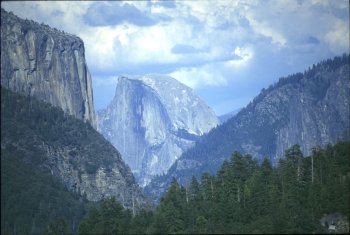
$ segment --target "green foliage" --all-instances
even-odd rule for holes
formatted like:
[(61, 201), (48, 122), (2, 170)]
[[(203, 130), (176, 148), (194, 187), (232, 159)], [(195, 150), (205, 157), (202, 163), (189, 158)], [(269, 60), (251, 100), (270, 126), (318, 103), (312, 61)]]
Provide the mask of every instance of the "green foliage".
[[(278, 82), (261, 91), (259, 95), (236, 115), (211, 131), (197, 141), (195, 146), (184, 152), (179, 161), (193, 160), (199, 163), (192, 167), (181, 169), (174, 164), (168, 171), (166, 175), (155, 178), (146, 188), (145, 192), (159, 199), (159, 194), (155, 193), (160, 187), (163, 193), (170, 183), (171, 177), (175, 176), (180, 183), (187, 184), (193, 174), (199, 180), (203, 171), (214, 175), (223, 162), (234, 150), (242, 152), (253, 152), (259, 155), (271, 157), (276, 154), (277, 133), (290, 122), (290, 113), (297, 114), (306, 107), (313, 124), (307, 124), (306, 129), (311, 128), (317, 122), (331, 127), (326, 134), (332, 139), (334, 135), (344, 140), (349, 139), (348, 117), (343, 113), (335, 110), (347, 110), (346, 101), (342, 102), (349, 92), (344, 86), (339, 87), (338, 80), (343, 84), (348, 84), (349, 76), (349, 54), (345, 54), (321, 62), (312, 66), (307, 71), (280, 78)], [(278, 163), (274, 158), (270, 158), (274, 167)], [(308, 97), (302, 99), (302, 105), (296, 97)], [(320, 132), (315, 137), (320, 144)], [(339, 96), (334, 97), (333, 92), (338, 92)], [(304, 140), (310, 142), (309, 138)]]
[[(350, 149), (350, 142), (340, 142), (333, 146), (329, 146), (325, 149), (314, 149), (312, 156), (304, 158), (298, 144), (285, 151), (285, 158), (280, 161), (277, 167), (273, 168), (269, 160), (265, 158), (260, 165), (248, 155), (242, 156), (239, 152), (235, 152), (229, 160), (224, 162), (222, 166), (215, 176), (211, 176), (207, 173), (203, 174), (199, 183), (194, 176), (187, 187), (183, 187), (173, 178), (168, 190), (161, 200), (154, 212), (141, 212), (133, 218), (126, 216), (126, 220), (131, 219), (130, 226), (124, 233), (137, 234), (151, 233), (156, 234), (215, 234), (226, 233), (230, 234), (243, 233), (297, 234), (326, 232), (320, 225), (320, 220), (324, 214), (339, 212), (349, 217), (349, 193), (350, 171), (349, 165)], [(107, 227), (108, 221), (118, 221), (123, 212), (115, 213), (108, 213), (114, 206), (102, 207), (98, 210), (92, 209), (89, 217), (82, 223), (79, 232), (84, 233), (108, 232), (113, 230), (93, 230), (104, 224), (101, 228)], [(103, 218), (102, 213), (113, 217), (106, 216)]]
[(56, 220), (50, 223), (47, 227), (44, 232), (45, 235), (61, 235), (68, 234), (69, 232), (68, 227), (65, 221), (66, 220), (60, 219), (56, 219)]
[(76, 232), (79, 224), (85, 213), (88, 203), (85, 198), (79, 195), (79, 191), (75, 193), (70, 192), (56, 177), (53, 171), (57, 160), (57, 156), (49, 156), (48, 152), (54, 152), (58, 150), (67, 149), (69, 158), (67, 162), (72, 165), (74, 169), (78, 170), (80, 181), (83, 170), (92, 175), (101, 165), (108, 170), (112, 164), (119, 164), (122, 175), (126, 175), (124, 165), (119, 154), (111, 144), (106, 141), (103, 137), (88, 124), (76, 119), (72, 116), (66, 114), (60, 109), (44, 102), (39, 101), (32, 97), (19, 95), (1, 87), (1, 215), (1, 234), (13, 234), (68, 233)]
[(186, 207), (186, 192), (184, 188), (179, 185), (174, 178), (168, 191), (169, 193), (165, 195), (165, 197), (161, 199), (161, 203), (156, 209), (154, 215), (154, 220), (153, 233), (159, 233), (163, 234), (174, 233), (183, 233), (185, 228), (185, 224), (187, 212)]
[(150, 234), (150, 224), (154, 223), (153, 222), (153, 213), (152, 211), (140, 210), (135, 217), (132, 218), (129, 229), (129, 233), (132, 234)]
[[(90, 174), (95, 173), (99, 167), (110, 168), (112, 163), (117, 163), (122, 166), (126, 164), (122, 160), (118, 152), (103, 136), (93, 129), (89, 123), (85, 123), (65, 113), (59, 108), (44, 102), (39, 101), (32, 97), (26, 97), (12, 92), (2, 87), (1, 88), (1, 127), (1, 137), (2, 141), (13, 147), (17, 155), (19, 155), (35, 165), (42, 164), (46, 159), (40, 147), (44, 141), (46, 145), (48, 145), (53, 149), (60, 149), (64, 148), (69, 149), (70, 162), (76, 169), (78, 165), (84, 166), (85, 171)], [(127, 167), (120, 167), (121, 171)]]
[[(90, 126), (64, 114), (61, 110), (28, 97), (22, 97), (2, 89), (1, 112), (1, 230), (1, 234), (63, 234), (76, 232), (79, 224), (78, 233), (83, 234), (173, 234), (184, 233), (188, 234), (223, 233), (313, 233), (324, 232), (319, 225), (320, 218), (325, 214), (339, 212), (349, 217), (349, 197), (350, 169), (349, 164), (350, 142), (340, 142), (333, 146), (328, 146), (324, 149), (315, 149), (310, 157), (303, 157), (299, 146), (295, 145), (286, 151), (284, 160), (282, 158), (275, 169), (267, 158), (260, 165), (248, 155), (242, 156), (239, 152), (235, 152), (230, 159), (225, 161), (215, 175), (203, 174), (199, 183), (194, 176), (185, 188), (173, 179), (168, 190), (154, 211), (141, 211), (133, 217), (128, 209), (124, 209), (114, 198), (102, 200), (98, 205), (92, 205), (88, 215), (82, 220), (88, 203), (83, 197), (70, 192), (47, 170), (45, 153), (39, 146), (44, 139), (52, 147), (69, 146), (69, 162), (74, 166), (82, 165), (84, 170), (89, 173), (94, 173), (99, 165), (108, 168), (112, 160), (120, 155), (97, 133)], [(204, 149), (202, 153), (214, 159), (210, 154), (212, 145), (208, 145), (208, 149)], [(229, 151), (223, 147), (222, 152)], [(222, 139), (217, 138), (214, 142)]]
[(131, 219), (131, 214), (129, 210), (126, 210), (113, 198), (110, 199), (103, 199), (100, 203), (99, 208), (93, 207), (90, 211), (88, 217), (80, 224), (79, 229), (79, 234), (124, 234), (128, 232), (129, 226)]
[(78, 195), (69, 191), (56, 179), (50, 174), (39, 171), (30, 165), (25, 163), (18, 157), (9, 151), (2, 149), (1, 152), (1, 234), (37, 234), (41, 233), (52, 234), (65, 234), (73, 232), (77, 229), (79, 222), (84, 216), (87, 202)]

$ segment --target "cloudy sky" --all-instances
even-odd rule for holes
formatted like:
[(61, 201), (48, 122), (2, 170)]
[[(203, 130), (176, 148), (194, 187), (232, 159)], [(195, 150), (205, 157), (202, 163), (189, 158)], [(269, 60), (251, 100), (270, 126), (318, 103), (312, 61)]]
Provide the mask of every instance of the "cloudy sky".
[(86, 56), (93, 82), (95, 110), (107, 107), (114, 94), (116, 76), (121, 75), (140, 75), (150, 73), (157, 73), (170, 75), (190, 87), (220, 115), (244, 106), (256, 96), (262, 88), (266, 88), (283, 76), (297, 72), (302, 72), (314, 63), (344, 53), (349, 53), (349, 0), (203, 0), (193, 1), (109, 1), (105, 2), (79, 1), (46, 2), (42, 1), (18, 2), (0, 2), (3, 8), (21, 17), (41, 22), (69, 33), (75, 34), (82, 38), (85, 44)]

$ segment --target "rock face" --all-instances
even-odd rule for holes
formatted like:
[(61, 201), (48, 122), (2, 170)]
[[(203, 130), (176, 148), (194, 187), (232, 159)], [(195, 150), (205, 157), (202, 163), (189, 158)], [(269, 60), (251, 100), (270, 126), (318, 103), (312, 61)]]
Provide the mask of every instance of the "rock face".
[(28, 20), (23, 20), (1, 9), (1, 87), (1, 148), (21, 158), (25, 163), (33, 165), (36, 170), (50, 173), (59, 180), (70, 190), (85, 195), (88, 200), (97, 201), (105, 197), (115, 196), (125, 207), (142, 208), (148, 204), (130, 169), (122, 159), (118, 151), (100, 134), (92, 127), (96, 127), (95, 123), (91, 79), (84, 56), (84, 45), (81, 39), (77, 37)]
[(138, 185), (130, 169), (125, 163), (119, 153), (104, 137), (88, 124), (81, 121), (71, 116), (65, 115), (62, 110), (49, 104), (36, 100), (32, 97), (26, 97), (2, 88), (1, 93), (1, 149), (10, 153), (38, 171), (51, 174), (62, 182), (69, 190), (86, 196), (87, 200), (96, 201), (113, 196), (126, 207), (138, 209), (148, 207), (148, 202), (141, 189)]
[(166, 190), (173, 176), (180, 182), (186, 184), (194, 174), (199, 179), (202, 173), (207, 172), (214, 174), (225, 159), (229, 158), (234, 151), (239, 151), (244, 154), (249, 154), (259, 161), (265, 157), (269, 158), (274, 164), (278, 163), (279, 158), (283, 156), (284, 151), (295, 144), (299, 144), (304, 155), (309, 155), (314, 147), (323, 147), (328, 143), (333, 144), (338, 140), (346, 140), (350, 138), (349, 110), (350, 100), (350, 84), (349, 55), (345, 55), (316, 64), (304, 73), (298, 73), (279, 80), (279, 82), (262, 91), (252, 102), (235, 116), (216, 128), (197, 142), (195, 147), (188, 150), (175, 162), (166, 175), (153, 180), (146, 189), (151, 196), (159, 197), (162, 190)]
[(13, 91), (26, 95), (30, 95), (63, 109), (63, 111), (91, 124), (95, 128), (92, 87), (90, 74), (85, 59), (84, 45), (82, 40), (76, 36), (61, 32), (46, 25), (36, 23), (32, 21), (20, 19), (16, 16), (1, 9), (1, 85)]
[(213, 112), (199, 97), (195, 95), (191, 89), (172, 78), (167, 76), (157, 75), (146, 75), (137, 77), (121, 77), (118, 79), (115, 96), (111, 103), (106, 109), (97, 112), (97, 117), (98, 129), (115, 147), (119, 149), (124, 159), (138, 178), (142, 185), (146, 185), (153, 176), (165, 173), (172, 164), (184, 151), (194, 144), (198, 137), (206, 133), (218, 124), (218, 120)]
[(349, 232), (349, 220), (348, 220), (346, 215), (343, 215), (339, 213), (335, 213), (331, 214), (325, 215), (320, 219), (320, 224), (325, 228), (326, 232), (332, 234), (332, 233), (337, 234), (348, 234)]

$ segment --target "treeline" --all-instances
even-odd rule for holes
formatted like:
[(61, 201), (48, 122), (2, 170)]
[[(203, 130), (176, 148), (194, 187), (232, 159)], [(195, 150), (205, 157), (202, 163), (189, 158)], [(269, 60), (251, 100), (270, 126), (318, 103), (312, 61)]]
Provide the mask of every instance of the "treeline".
[(276, 88), (281, 87), (287, 84), (291, 84), (301, 82), (299, 81), (303, 79), (304, 76), (306, 79), (312, 79), (316, 74), (318, 72), (329, 71), (327, 72), (333, 71), (333, 72), (340, 68), (340, 67), (344, 65), (348, 65), (350, 60), (350, 54), (345, 54), (345, 53), (341, 56), (337, 56), (333, 58), (321, 61), (321, 62), (314, 64), (302, 73), (297, 73), (290, 75), (289, 76), (280, 78), (277, 82), (272, 85), (271, 85), (266, 89), (262, 89), (262, 93), (261, 91), (262, 96)]
[(250, 155), (242, 156), (239, 152), (235, 152), (229, 160), (224, 162), (220, 170), (214, 176), (204, 173), (199, 183), (193, 176), (191, 183), (186, 187), (180, 186), (174, 178), (169, 189), (153, 212), (142, 211), (133, 218), (131, 212), (122, 208), (113, 198), (102, 201), (101, 205), (90, 210), (88, 217), (84, 219), (79, 228), (79, 234), (109, 234), (113, 233), (134, 234), (171, 234), (184, 233), (189, 234), (226, 233), (323, 233), (327, 230), (320, 225), (320, 220), (325, 214), (340, 213), (349, 217), (349, 187), (350, 173), (349, 164), (350, 142), (340, 142), (333, 146), (328, 146), (324, 149), (314, 149), (312, 155), (304, 158), (298, 144), (285, 151), (285, 158), (280, 160), (274, 169), (267, 158), (259, 165)]
[[(290, 117), (289, 113), (300, 112), (295, 110), (307, 109), (311, 116), (310, 117), (313, 121), (307, 125), (310, 129), (314, 122), (322, 123), (327, 126), (332, 126), (329, 135), (334, 132), (339, 138), (344, 140), (349, 138), (348, 129), (348, 117), (340, 111), (335, 110), (347, 110), (346, 102), (337, 102), (340, 106), (335, 105), (334, 100), (345, 100), (349, 91), (344, 88), (347, 86), (336, 86), (337, 83), (346, 84), (349, 79), (349, 64), (350, 54), (344, 54), (343, 56), (321, 62), (313, 66), (313, 70), (314, 76), (308, 75), (307, 72), (291, 75), (285, 78), (281, 78), (277, 83), (264, 90), (250, 103), (232, 118), (223, 124), (216, 127), (197, 141), (193, 147), (184, 152), (180, 158), (174, 163), (164, 176), (155, 177), (145, 189), (146, 193), (155, 199), (159, 199), (159, 191), (164, 192), (164, 188), (168, 188), (171, 181), (171, 176), (175, 176), (180, 183), (185, 184), (190, 180), (193, 174), (198, 180), (203, 172), (207, 172), (211, 174), (216, 174), (222, 163), (235, 150), (242, 152), (250, 146), (245, 144), (250, 141), (256, 146), (262, 146), (257, 151), (256, 155), (271, 157), (270, 160), (274, 166), (278, 163), (277, 158), (273, 158), (277, 150), (277, 137), (276, 133), (287, 126), (290, 121)], [(178, 167), (178, 163), (194, 161), (195, 165), (186, 167)], [(292, 101), (297, 97), (309, 97), (302, 103)], [(327, 114), (325, 117), (325, 105), (327, 105)]]

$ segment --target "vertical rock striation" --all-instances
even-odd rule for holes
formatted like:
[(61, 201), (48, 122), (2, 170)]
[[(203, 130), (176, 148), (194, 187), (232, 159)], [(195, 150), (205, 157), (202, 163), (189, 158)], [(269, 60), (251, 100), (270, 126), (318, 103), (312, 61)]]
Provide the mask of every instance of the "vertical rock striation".
[(143, 185), (145, 185), (156, 175), (164, 174), (176, 159), (187, 149), (192, 146), (198, 137), (206, 133), (218, 124), (218, 120), (213, 112), (199, 97), (195, 95), (191, 89), (172, 78), (167, 76), (157, 75), (146, 75), (138, 77), (120, 77), (117, 84), (115, 96), (111, 103), (106, 109), (97, 112), (97, 117), (98, 129), (115, 147), (119, 149), (123, 157)]
[(13, 91), (26, 95), (30, 95), (63, 109), (63, 111), (95, 126), (93, 100), (91, 77), (85, 59), (84, 45), (82, 40), (76, 36), (68, 34), (30, 20), (23, 20), (16, 16), (1, 9), (1, 85)]

